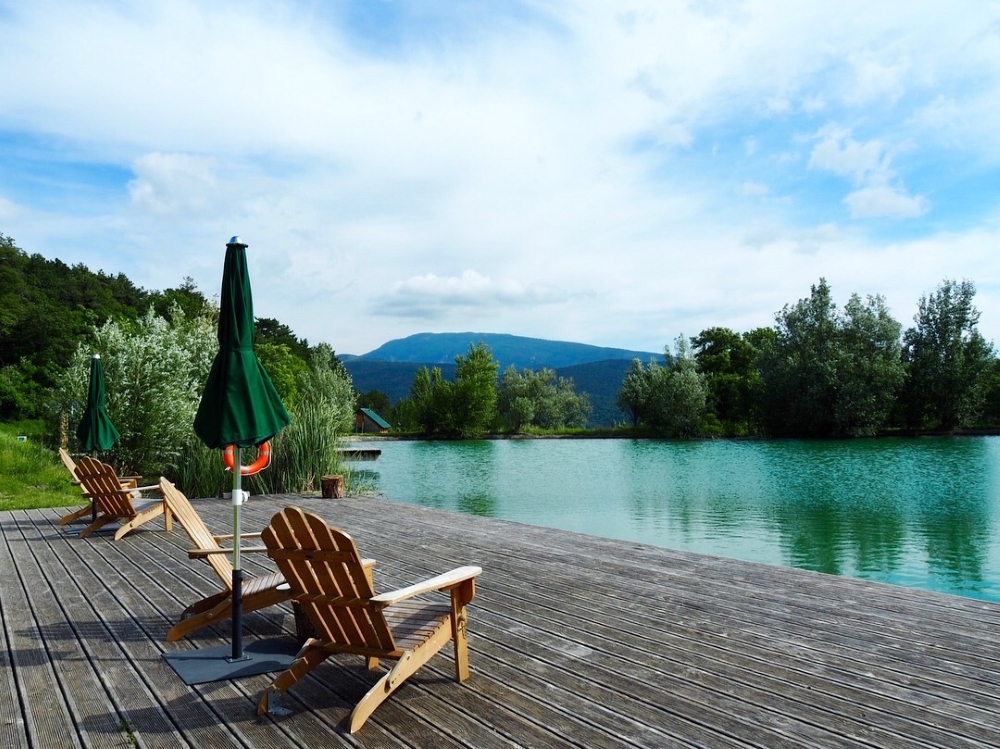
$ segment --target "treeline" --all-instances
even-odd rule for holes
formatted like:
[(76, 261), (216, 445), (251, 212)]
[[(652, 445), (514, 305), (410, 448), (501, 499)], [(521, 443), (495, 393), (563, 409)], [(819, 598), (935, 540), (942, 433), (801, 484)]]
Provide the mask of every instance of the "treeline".
[[(189, 277), (177, 287), (154, 292), (137, 287), (123, 274), (112, 275), (92, 271), (82, 264), (69, 266), (59, 260), (49, 260), (37, 254), (29, 255), (15, 245), (13, 240), (0, 234), (0, 420), (52, 418), (52, 394), (58, 389), (79, 348), (96, 347), (99, 328), (112, 322), (134, 332), (147, 323), (141, 322), (149, 313), (170, 323), (177, 316), (189, 321), (204, 319), (215, 325), (218, 307), (200, 291)], [(288, 326), (272, 318), (256, 319), (255, 349), (287, 406), (293, 406), (299, 394), (299, 383), (319, 348), (295, 336)], [(334, 366), (340, 366), (339, 360), (333, 355)]]
[[(390, 411), (396, 430), (419, 433), (429, 437), (470, 439), (489, 433), (520, 433), (536, 430), (549, 431), (584, 427), (591, 409), (587, 396), (575, 392), (572, 380), (558, 376), (551, 368), (537, 371), (508, 366), (498, 378), (500, 366), (485, 343), (471, 344), (467, 354), (456, 357), (455, 380), (445, 380), (439, 367), (423, 367), (415, 374), (409, 397), (403, 399)], [(377, 392), (362, 394), (358, 403), (374, 407), (379, 403), (388, 412), (387, 398), (380, 399)]]
[[(974, 283), (944, 280), (933, 293), (920, 298), (912, 326), (905, 329), (889, 312), (882, 297), (852, 295), (842, 309), (833, 302), (830, 286), (822, 278), (807, 297), (777, 312), (774, 326), (740, 333), (721, 327), (708, 328), (693, 338), (678, 338), (660, 361), (633, 361), (621, 384), (617, 400), (631, 433), (667, 437), (753, 436), (772, 437), (854, 437), (892, 430), (917, 432), (1000, 426), (1000, 363), (992, 345), (979, 332)], [(137, 335), (155, 319), (214, 328), (218, 308), (189, 279), (164, 291), (142, 290), (121, 273), (114, 276), (25, 253), (0, 234), (0, 420), (54, 418), (64, 408), (55, 397), (84, 353), (97, 350), (102, 328), (111, 323), (125, 334)], [(484, 434), (583, 429), (590, 411), (587, 394), (576, 394), (573, 381), (548, 370), (501, 368), (482, 342), (456, 358), (456, 378), (445, 381), (439, 368), (422, 368), (415, 377), (408, 397), (393, 405), (377, 390), (349, 397), (389, 418), (397, 430), (435, 437), (468, 438)], [(286, 404), (292, 410), (318, 371), (334, 371), (339, 382), (351, 382), (334, 352), (324, 345), (313, 347), (276, 319), (257, 318), (254, 348)]]
[(851, 437), (872, 435), (889, 430), (949, 432), (962, 427), (996, 426), (1000, 420), (1000, 365), (993, 348), (978, 331), (980, 313), (973, 304), (976, 288), (971, 281), (944, 280), (934, 293), (921, 297), (913, 326), (905, 330), (890, 314), (882, 297), (852, 295), (842, 310), (833, 301), (829, 284), (822, 278), (806, 298), (777, 312), (775, 326), (740, 334), (722, 327), (711, 328), (690, 339), (679, 338), (661, 363), (633, 361), (619, 391), (618, 406), (629, 416), (633, 430), (663, 436)]

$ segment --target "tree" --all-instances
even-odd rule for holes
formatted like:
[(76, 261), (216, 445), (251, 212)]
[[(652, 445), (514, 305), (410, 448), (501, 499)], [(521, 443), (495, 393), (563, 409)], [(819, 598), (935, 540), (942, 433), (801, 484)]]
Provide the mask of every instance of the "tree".
[(529, 369), (518, 370), (510, 365), (502, 374), (497, 389), (497, 410), (508, 430), (517, 433), (529, 426), (552, 430), (568, 427), (581, 427), (585, 425), (590, 409), (587, 397), (576, 393), (572, 379), (559, 377), (553, 369), (544, 368), (539, 372)]
[(463, 356), (456, 356), (456, 378), (452, 411), (459, 436), (466, 439), (482, 436), (492, 427), (496, 416), (497, 392), (497, 373), (500, 365), (494, 360), (490, 349), (484, 342), (469, 346), (469, 351)]
[(307, 341), (296, 336), (289, 326), (273, 318), (256, 318), (254, 339), (255, 345), (263, 343), (286, 345), (289, 350), (306, 362), (310, 361), (310, 348)]
[(358, 395), (357, 402), (358, 408), (367, 408), (386, 418), (392, 418), (393, 410), (391, 400), (387, 394), (377, 389), (373, 389)]
[(741, 335), (727, 328), (715, 327), (704, 330), (691, 340), (698, 371), (704, 375), (711, 407), (729, 433), (744, 435), (757, 432), (757, 400), (760, 390), (760, 379), (757, 362), (760, 351), (752, 342), (749, 334)]
[(902, 375), (899, 360), (899, 324), (890, 316), (882, 298), (869, 296), (865, 302), (853, 294), (842, 316), (838, 311), (826, 280), (820, 278), (820, 285), (811, 287), (810, 297), (777, 313), (774, 341), (764, 349), (759, 360), (764, 394), (766, 424), (771, 435), (815, 437), (869, 436), (885, 425)]
[(864, 303), (857, 294), (853, 294), (845, 306), (840, 326), (840, 358), (838, 364), (835, 415), (836, 431), (837, 435), (870, 436), (887, 423), (904, 377), (901, 355), (901, 324), (891, 316), (882, 296), (869, 296)]
[(299, 394), (299, 381), (310, 369), (310, 365), (296, 354), (286, 345), (282, 343), (258, 342), (254, 347), (258, 359), (268, 374), (286, 408), (291, 410), (297, 402)]
[(187, 319), (191, 319), (201, 316), (215, 316), (218, 312), (217, 307), (208, 301), (202, 292), (197, 289), (197, 285), (191, 277), (185, 277), (180, 287), (167, 289), (162, 292), (154, 292), (149, 296), (157, 314), (169, 320), (171, 319), (171, 310), (175, 307), (179, 307)]
[(441, 369), (422, 367), (415, 374), (409, 397), (397, 404), (396, 415), (402, 428), (418, 427), (427, 436), (470, 439), (481, 436), (493, 427), (496, 417), (497, 388), (496, 376), (499, 365), (493, 358), (489, 348), (483, 343), (471, 346), (465, 355), (455, 357), (456, 373), (454, 382), (444, 381)]
[(633, 429), (637, 429), (644, 418), (649, 398), (649, 378), (640, 360), (635, 357), (626, 373), (616, 399), (616, 403), (620, 409), (629, 415)]
[[(694, 437), (702, 434), (707, 410), (708, 391), (704, 376), (697, 371), (697, 364), (691, 356), (687, 341), (682, 335), (675, 340), (675, 351), (671, 367), (667, 368), (651, 363), (648, 370), (649, 380), (649, 392), (648, 403), (645, 408), (647, 422), (654, 431), (671, 437)], [(670, 360), (670, 351), (666, 350), (667, 359)]]
[(903, 357), (906, 368), (906, 379), (903, 399), (907, 425), (912, 428), (935, 428), (947, 430), (969, 423), (976, 417), (983, 403), (986, 379), (993, 357), (992, 345), (984, 340), (977, 328), (980, 314), (973, 304), (976, 288), (970, 280), (959, 283), (946, 279), (930, 297), (922, 296), (914, 319), (916, 326), (907, 330), (904, 336)]

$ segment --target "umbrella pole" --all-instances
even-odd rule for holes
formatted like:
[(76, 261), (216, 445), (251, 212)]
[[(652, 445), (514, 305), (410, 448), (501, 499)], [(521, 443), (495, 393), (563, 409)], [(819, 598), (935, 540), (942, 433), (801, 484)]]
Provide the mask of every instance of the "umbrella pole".
[(246, 659), (243, 652), (242, 633), (242, 590), (241, 547), (241, 508), (243, 497), (241, 486), (241, 449), (237, 444), (235, 451), (233, 472), (234, 476), (232, 497), (234, 534), (233, 541), (232, 605), (232, 661), (242, 660)]

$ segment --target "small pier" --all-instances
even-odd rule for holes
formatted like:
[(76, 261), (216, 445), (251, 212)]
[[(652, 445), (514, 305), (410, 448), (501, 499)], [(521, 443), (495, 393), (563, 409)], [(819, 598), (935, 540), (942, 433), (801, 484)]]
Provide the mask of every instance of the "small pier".
[[(374, 679), (359, 658), (333, 657), (296, 685), (283, 702), (293, 714), (276, 719), (255, 716), (256, 696), (271, 679), (266, 675), (187, 687), (163, 659), (164, 653), (229, 643), (229, 622), (171, 644), (163, 639), (184, 605), (218, 590), (218, 581), (205, 564), (187, 559), (188, 537), (178, 528), (169, 534), (157, 520), (114, 543), (111, 531), (79, 540), (79, 526), (58, 527), (59, 509), (0, 512), (0, 745), (6, 748), (99, 747), (423, 747), (596, 749), (606, 747), (828, 747), (1000, 747), (1000, 606), (975, 600), (592, 537), (368, 498), (327, 499), (287, 495), (252, 498), (243, 510), (244, 531), (259, 530), (279, 508), (293, 503), (321, 515), (352, 534), (363, 554), (376, 559), (375, 588), (387, 591), (461, 564), (482, 565), (477, 597), (469, 609), (470, 680), (455, 684), (448, 647), (378, 709), (361, 731), (351, 737), (340, 723)], [(245, 642), (293, 634), (294, 614), (284, 605), (245, 616)], [(216, 533), (231, 532), (231, 503), (212, 499), (192, 502)], [(245, 554), (244, 565), (253, 576), (274, 568), (265, 554)]]
[(338, 448), (338, 453), (343, 460), (350, 462), (358, 462), (375, 461), (381, 456), (381, 449), (373, 448), (347, 447), (349, 448)]

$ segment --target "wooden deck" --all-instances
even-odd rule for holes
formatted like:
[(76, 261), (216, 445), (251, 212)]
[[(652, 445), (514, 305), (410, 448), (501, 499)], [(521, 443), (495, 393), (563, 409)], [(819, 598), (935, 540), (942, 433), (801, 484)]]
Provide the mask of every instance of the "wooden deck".
[[(279, 507), (293, 503), (321, 514), (353, 535), (364, 555), (377, 558), (376, 587), (382, 591), (467, 562), (483, 566), (477, 599), (470, 608), (471, 680), (456, 685), (447, 648), (383, 705), (359, 733), (351, 737), (338, 725), (373, 679), (357, 658), (331, 659), (293, 689), (284, 702), (295, 714), (278, 720), (254, 716), (255, 699), (269, 676), (186, 687), (161, 656), (166, 652), (228, 643), (228, 624), (172, 644), (162, 639), (183, 605), (218, 589), (207, 566), (187, 560), (184, 531), (165, 532), (157, 520), (115, 543), (108, 530), (85, 540), (74, 537), (82, 526), (56, 527), (57, 510), (0, 513), (0, 606), (3, 646), (0, 650), (0, 747), (293, 747), (297, 746), (503, 747), (947, 747), (1000, 746), (1000, 606), (971, 600), (554, 531), (370, 499), (329, 500), (289, 496), (253, 499), (244, 509), (245, 531), (259, 529)], [(246, 641), (292, 633), (293, 616), (285, 605), (245, 616)], [(193, 503), (217, 533), (231, 527), (231, 506), (219, 499)], [(271, 569), (266, 557), (246, 555), (248, 570)]]

